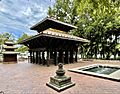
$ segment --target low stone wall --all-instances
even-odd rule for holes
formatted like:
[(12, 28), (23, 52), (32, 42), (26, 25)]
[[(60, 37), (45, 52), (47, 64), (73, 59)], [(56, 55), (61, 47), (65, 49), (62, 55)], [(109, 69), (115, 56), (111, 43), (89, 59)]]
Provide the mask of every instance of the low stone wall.
[(120, 63), (120, 60), (106, 60), (94, 59), (80, 59), (83, 61), (90, 61), (103, 62), (109, 62), (107, 63), (112, 62), (116, 62)]
[(120, 63), (120, 60), (95, 60), (93, 61), (102, 62), (109, 62), (107, 63), (112, 62), (110, 63), (114, 62), (118, 63), (116, 62)]

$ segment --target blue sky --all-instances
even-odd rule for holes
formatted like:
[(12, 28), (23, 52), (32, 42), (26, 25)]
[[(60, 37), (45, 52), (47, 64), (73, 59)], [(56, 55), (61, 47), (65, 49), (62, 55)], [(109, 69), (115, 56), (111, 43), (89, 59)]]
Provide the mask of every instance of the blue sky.
[(37, 32), (29, 29), (30, 27), (41, 20), (45, 17), (47, 16), (48, 7), (53, 5), (55, 2), (55, 0), (0, 0), (0, 34), (3, 33), (8, 32), (12, 34), (16, 37), (16, 39), (20, 37), (23, 33), (27, 33), (29, 35), (33, 35), (37, 34)]

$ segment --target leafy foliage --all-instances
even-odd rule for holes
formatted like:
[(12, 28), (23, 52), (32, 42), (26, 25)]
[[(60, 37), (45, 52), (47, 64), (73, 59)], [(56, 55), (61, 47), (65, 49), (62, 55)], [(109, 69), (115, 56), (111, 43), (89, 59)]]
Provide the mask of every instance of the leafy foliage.
[(28, 34), (23, 33), (23, 35), (17, 40), (17, 44), (18, 43), (24, 40), (25, 39), (29, 38), (31, 36), (26, 35)]
[[(28, 51), (28, 47), (23, 45), (22, 44), (19, 48), (18, 46), (18, 50), (17, 48), (16, 51), (21, 52), (25, 53), (23, 52)], [(17, 43), (18, 43), (24, 40), (25, 39), (31, 37), (29, 36), (28, 35), (24, 33), (17, 41)]]
[(0, 51), (1, 53), (3, 49), (3, 45), (5, 41), (9, 40), (14, 41), (15, 40), (13, 35), (9, 33), (5, 32), (7, 33), (0, 34)]
[(120, 1), (118, 0), (57, 0), (56, 3), (53, 8), (49, 8), (48, 13), (49, 16), (68, 23), (78, 26), (78, 29), (72, 31), (72, 34), (85, 38), (89, 39), (92, 42), (85, 44), (81, 45), (81, 53), (84, 59), (85, 58), (97, 58), (98, 54), (101, 56), (98, 58), (106, 59), (110, 59), (110, 58), (113, 54), (115, 59), (116, 57), (116, 55), (120, 53), (118, 46), (120, 41), (119, 39), (120, 35)]
[(0, 44), (2, 44), (7, 40), (15, 41), (14, 40), (14, 36), (12, 34), (8, 33), (2, 33), (4, 34), (0, 34)]
[(20, 52), (25, 53), (23, 52), (28, 51), (28, 47), (23, 45), (21, 46), (17, 49), (15, 50), (18, 52)]

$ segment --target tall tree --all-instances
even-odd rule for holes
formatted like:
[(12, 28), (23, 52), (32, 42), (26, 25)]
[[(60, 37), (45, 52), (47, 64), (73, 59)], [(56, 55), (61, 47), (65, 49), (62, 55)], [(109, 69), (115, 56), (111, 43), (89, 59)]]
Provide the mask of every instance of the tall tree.
[(71, 23), (72, 24), (78, 26), (78, 29), (73, 31), (73, 34), (81, 37), (89, 39), (91, 42), (87, 44), (82, 45), (81, 48), (84, 51), (80, 52), (83, 53), (83, 57), (92, 58), (97, 58), (98, 54), (100, 54), (100, 58), (105, 59), (109, 59), (112, 54), (114, 54), (114, 58), (118, 52), (118, 47), (115, 46), (119, 44), (118, 41), (120, 34), (119, 32), (120, 28), (120, 1), (118, 0), (57, 0), (55, 5), (53, 8), (49, 8), (48, 15), (65, 22)]
[(15, 40), (13, 35), (7, 32), (6, 33), (0, 34), (0, 44), (1, 45), (0, 48), (1, 46), (0, 51), (1, 53), (3, 49), (3, 45), (6, 40), (9, 40), (14, 41)]
[[(23, 45), (21, 45), (17, 48), (19, 49), (16, 49), (16, 51), (21, 52), (25, 53), (23, 52), (28, 51), (28, 47)], [(24, 40), (25, 39), (31, 37), (26, 34), (24, 32), (23, 35), (17, 40), (17, 44), (18, 43)]]
[(24, 40), (25, 39), (29, 38), (30, 36), (28, 34), (24, 33), (23, 34), (19, 39), (18, 37), (17, 43), (18, 43)]
[(75, 24), (76, 18), (77, 18), (77, 14), (75, 13), (77, 13), (76, 8), (77, 8), (74, 2), (73, 1), (75, 0), (56, 0), (56, 4), (54, 5), (53, 9), (50, 7), (49, 6), (48, 12), (48, 16), (52, 17), (61, 21), (73, 24)]

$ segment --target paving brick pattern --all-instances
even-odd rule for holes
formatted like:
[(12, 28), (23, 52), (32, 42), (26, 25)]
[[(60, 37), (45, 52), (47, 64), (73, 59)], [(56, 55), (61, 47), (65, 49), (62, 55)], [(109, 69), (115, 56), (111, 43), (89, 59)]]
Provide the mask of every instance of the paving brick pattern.
[[(120, 94), (120, 82), (117, 82), (100, 78), (96, 77), (89, 76), (81, 74), (71, 72), (67, 71), (68, 69), (72, 68), (79, 67), (90, 64), (101, 63), (107, 63), (120, 65), (120, 62), (108, 62), (102, 61), (104, 62), (86, 61), (80, 61), (79, 63), (69, 64), (64, 65), (65, 71), (66, 69), (66, 75), (68, 75), (72, 77), (72, 82), (73, 80), (76, 84), (76, 85), (68, 89), (61, 92), (60, 93), (46, 86), (46, 82), (49, 82), (49, 77), (55, 75), (55, 72), (57, 68), (57, 66), (52, 65), (49, 67), (33, 64), (32, 64), (25, 62), (20, 63), (16, 64), (0, 64), (0, 92), (3, 91), (4, 93), (5, 94)], [(1, 92), (0, 94), (2, 94)]]

